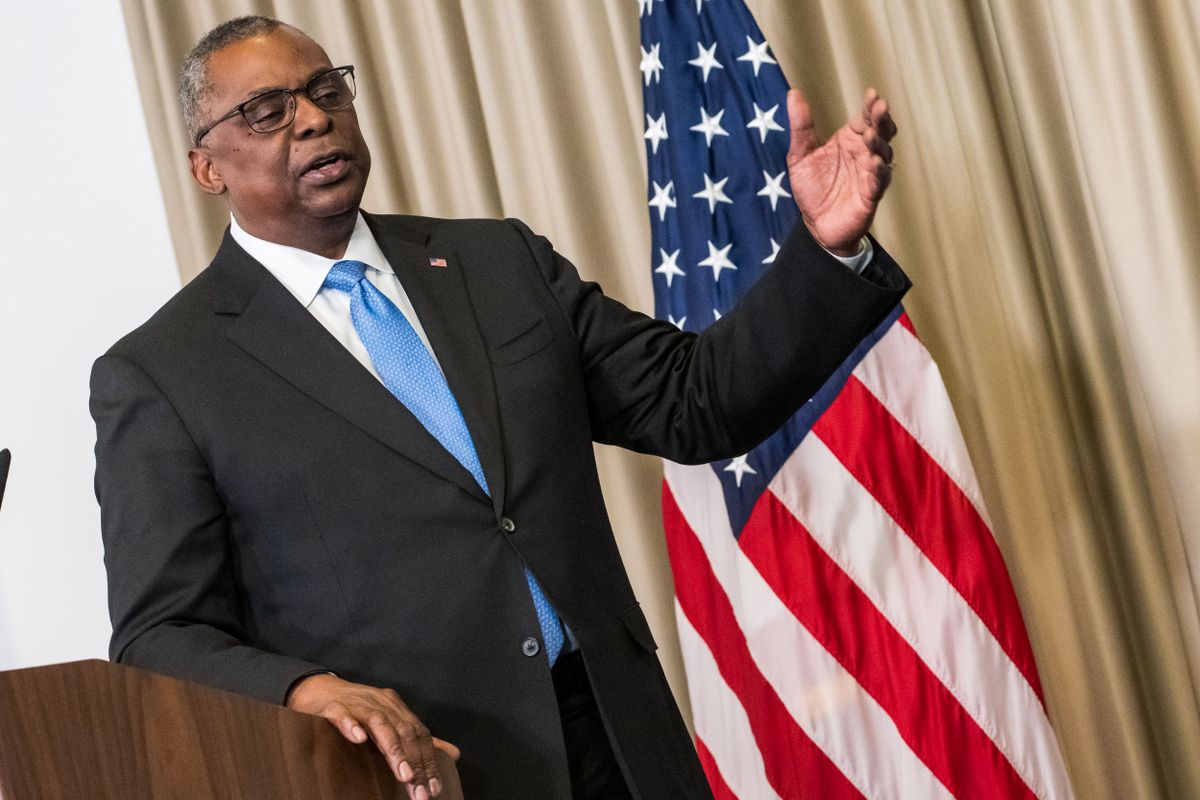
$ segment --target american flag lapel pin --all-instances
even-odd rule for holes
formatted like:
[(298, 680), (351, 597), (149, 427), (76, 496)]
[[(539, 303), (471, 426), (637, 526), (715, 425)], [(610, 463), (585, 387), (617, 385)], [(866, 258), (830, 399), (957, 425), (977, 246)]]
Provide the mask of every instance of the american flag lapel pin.
[(439, 268), (443, 268), (447, 267), (447, 263), (446, 259), (438, 257), (434, 257), (429, 259), (430, 266)]

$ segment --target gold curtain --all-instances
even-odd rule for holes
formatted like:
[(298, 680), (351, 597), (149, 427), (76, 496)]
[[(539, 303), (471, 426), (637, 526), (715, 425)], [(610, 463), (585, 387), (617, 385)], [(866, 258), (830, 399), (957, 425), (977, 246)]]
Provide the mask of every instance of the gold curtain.
[[(748, 0), (791, 81), (805, 89), (826, 132), (842, 122), (868, 84), (889, 96), (901, 126), (897, 175), (875, 230), (917, 282), (907, 304), (950, 389), (1018, 592), (1074, 786), (1080, 798), (1200, 798), (1200, 612), (1200, 434), (1200, 201), (1200, 97), (1196, 7), (1187, 0), (960, 0), (935, 4), (855, 0)], [(366, 208), (447, 216), (519, 216), (547, 235), (610, 293), (637, 308), (652, 309), (636, 2), (632, 0), (366, 0), (338, 3), (254, 0), (122, 1), (181, 272), (186, 280), (206, 265), (226, 220), (225, 208), (192, 188), (174, 95), (175, 70), (184, 53), (207, 28), (240, 13), (269, 13), (299, 26), (325, 45), (335, 63), (356, 63), (360, 79), (359, 114), (375, 159)], [(658, 512), (659, 468), (653, 460), (601, 448), (602, 479), (627, 565), (661, 642), (663, 660), (677, 695), (687, 708)]]

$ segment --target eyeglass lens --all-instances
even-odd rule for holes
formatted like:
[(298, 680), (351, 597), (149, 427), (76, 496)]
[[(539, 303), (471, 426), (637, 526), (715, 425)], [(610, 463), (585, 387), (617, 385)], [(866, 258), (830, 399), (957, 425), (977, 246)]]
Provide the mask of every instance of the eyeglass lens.
[[(251, 129), (261, 133), (271, 132), (288, 125), (292, 119), (296, 108), (293, 93), (284, 89), (265, 93), (245, 103), (243, 107), (243, 114)], [(304, 87), (303, 91), (317, 107), (327, 111), (340, 109), (353, 101), (355, 94), (352, 72), (348, 69), (337, 69), (318, 75)]]

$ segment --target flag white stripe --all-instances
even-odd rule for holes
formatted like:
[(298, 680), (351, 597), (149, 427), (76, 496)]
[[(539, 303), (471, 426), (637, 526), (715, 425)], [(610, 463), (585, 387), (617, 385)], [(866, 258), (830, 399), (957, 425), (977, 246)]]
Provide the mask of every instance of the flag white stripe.
[(704, 640), (691, 624), (677, 601), (675, 607), (680, 644), (686, 668), (696, 734), (705, 744), (726, 784), (740, 800), (778, 800), (779, 796), (768, 781), (761, 752), (756, 746), (749, 719), (737, 696), (723, 680), (713, 656)]
[(963, 491), (987, 525), (991, 526), (962, 435), (938, 368), (920, 341), (901, 324), (894, 324), (852, 372), (896, 420)]
[(869, 493), (816, 435), (807, 436), (774, 478), (768, 489), (790, 510), (822, 548), (863, 591), (1003, 753), (1033, 792), (1046, 800), (1071, 797), (1055, 737), (1037, 695), (971, 607)]
[(665, 477), (681, 513), (701, 543), (718, 580), (730, 598), (738, 625), (746, 635), (749, 653), (796, 723), (867, 798), (952, 798), (948, 791), (908, 746), (887, 713), (796, 619), (736, 545), (722, 498), (719, 480), (708, 466), (685, 466), (666, 462)]

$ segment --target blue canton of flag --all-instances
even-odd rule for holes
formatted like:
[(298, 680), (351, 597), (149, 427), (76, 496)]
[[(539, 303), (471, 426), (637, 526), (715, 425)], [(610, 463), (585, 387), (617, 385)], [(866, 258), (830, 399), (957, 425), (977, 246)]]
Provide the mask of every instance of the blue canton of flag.
[[(743, 3), (720, 0), (639, 0), (641, 16), (641, 69), (643, 84), (656, 316), (696, 333), (726, 314), (769, 266), (800, 214), (791, 196), (786, 160), (790, 139), (786, 100), (789, 85), (758, 26)], [(899, 308), (857, 350), (812, 401), (770, 439), (742, 457), (712, 464), (722, 482), (733, 531), (739, 534), (764, 489), (841, 388), (851, 371), (900, 313)]]

